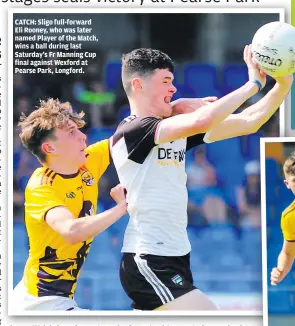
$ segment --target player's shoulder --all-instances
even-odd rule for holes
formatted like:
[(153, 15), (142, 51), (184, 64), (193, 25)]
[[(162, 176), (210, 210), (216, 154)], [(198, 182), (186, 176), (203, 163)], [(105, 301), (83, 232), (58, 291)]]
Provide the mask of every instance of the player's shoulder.
[(294, 217), (295, 219), (295, 199), (282, 213), (282, 219), (292, 218)]
[(140, 137), (140, 135), (146, 134), (148, 130), (149, 131), (156, 128), (158, 124), (162, 119), (150, 116), (141, 116), (131, 115), (122, 120), (118, 126), (113, 136), (113, 143), (116, 143), (118, 140), (124, 136), (129, 136), (132, 138)]
[(85, 150), (87, 157), (91, 154), (94, 153), (98, 153), (98, 152), (102, 154), (104, 153), (108, 153), (109, 145), (109, 139), (104, 139), (88, 146)]
[(145, 126), (148, 125), (160, 122), (162, 119), (151, 116), (141, 116), (131, 115), (122, 120), (117, 129), (116, 132), (123, 130), (138, 129), (140, 129)]
[(57, 186), (57, 179), (58, 181), (57, 175), (59, 175), (50, 169), (45, 167), (40, 167), (35, 170), (32, 174), (28, 182), (26, 189), (27, 192), (36, 189), (44, 187), (51, 187), (53, 188)]

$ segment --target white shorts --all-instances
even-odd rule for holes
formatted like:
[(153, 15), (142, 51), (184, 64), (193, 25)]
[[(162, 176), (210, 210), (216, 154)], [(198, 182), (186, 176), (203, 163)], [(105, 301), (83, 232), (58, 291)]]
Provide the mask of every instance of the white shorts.
[(75, 300), (66, 297), (56, 296), (51, 296), (37, 297), (32, 295), (28, 293), (22, 281), (14, 288), (12, 298), (13, 309), (13, 313), (20, 313), (23, 311), (32, 311), (36, 310), (40, 311), (57, 310), (65, 311), (78, 310), (88, 310), (86, 309), (79, 308)]

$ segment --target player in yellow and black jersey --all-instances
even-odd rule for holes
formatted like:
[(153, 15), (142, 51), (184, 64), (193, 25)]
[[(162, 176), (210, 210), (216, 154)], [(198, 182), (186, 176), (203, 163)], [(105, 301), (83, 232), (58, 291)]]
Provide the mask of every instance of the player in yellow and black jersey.
[[(271, 284), (276, 285), (284, 279), (291, 269), (295, 258), (295, 200), (283, 211), (281, 218), (281, 227), (284, 239), (284, 243), (281, 251), (279, 255), (278, 260), (277, 267), (273, 268), (271, 274)], [(293, 152), (285, 162), (284, 165), (285, 184), (292, 192), (295, 196), (295, 152)]]
[(127, 206), (123, 188), (118, 186), (111, 190), (111, 195), (117, 203), (116, 207), (95, 216), (97, 206), (98, 192), (98, 181), (110, 163), (108, 139), (86, 147), (86, 137), (79, 129), (84, 126), (83, 114), (74, 113), (69, 103), (62, 103), (57, 100), (50, 99), (41, 102), (40, 107), (27, 117), (22, 117), (19, 125), (21, 129), (20, 137), (25, 147), (37, 157), (42, 164), (40, 168), (36, 169), (29, 180), (25, 193), (25, 222), (28, 234), (30, 249), (22, 280), (14, 290), (14, 304), (19, 311), (28, 310), (80, 310), (73, 298), (79, 273), (90, 249), (93, 237), (103, 231), (126, 213)]

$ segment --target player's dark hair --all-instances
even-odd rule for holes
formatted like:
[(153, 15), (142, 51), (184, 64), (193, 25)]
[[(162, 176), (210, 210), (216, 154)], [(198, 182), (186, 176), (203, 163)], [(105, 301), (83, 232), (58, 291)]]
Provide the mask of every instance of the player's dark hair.
[(127, 95), (130, 94), (131, 86), (131, 81), (134, 76), (144, 77), (149, 75), (153, 73), (157, 69), (168, 69), (172, 74), (174, 71), (174, 64), (170, 57), (166, 54), (158, 50), (147, 48), (140, 48), (132, 51), (122, 56), (122, 83), (125, 91)]
[(290, 154), (290, 155), (284, 163), (283, 168), (285, 176), (289, 175), (294, 176), (295, 176), (295, 151)]
[(57, 99), (50, 99), (46, 100), (41, 100), (39, 106), (30, 115), (26, 116), (22, 113), (20, 119), (19, 126), (21, 130), (19, 135), (22, 142), (25, 147), (42, 162), (46, 162), (46, 154), (42, 151), (41, 146), (43, 142), (49, 139), (54, 139), (54, 132), (55, 128), (61, 128), (67, 124), (71, 120), (76, 123), (78, 128), (82, 128), (86, 122), (83, 120), (84, 112), (78, 113), (73, 112), (72, 107), (69, 102), (61, 102)]

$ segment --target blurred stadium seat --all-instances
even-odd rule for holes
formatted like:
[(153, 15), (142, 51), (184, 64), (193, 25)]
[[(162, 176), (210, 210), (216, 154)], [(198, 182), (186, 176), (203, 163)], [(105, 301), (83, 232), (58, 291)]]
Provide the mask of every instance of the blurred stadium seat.
[(130, 107), (128, 106), (123, 106), (119, 109), (118, 116), (118, 122), (119, 124), (122, 120), (130, 115)]
[(92, 144), (99, 141), (110, 138), (113, 134), (115, 130), (112, 128), (93, 128), (89, 130), (87, 134), (87, 140), (88, 144)]
[(251, 160), (255, 160), (259, 161), (260, 159), (260, 138), (263, 136), (261, 132), (256, 132), (258, 133), (251, 134), (246, 137), (246, 146), (244, 154), (243, 154), (246, 160), (251, 161)]
[(184, 80), (186, 85), (195, 92), (195, 97), (217, 96), (219, 99), (223, 95), (221, 90), (218, 84), (217, 71), (216, 67), (212, 65), (206, 64), (189, 63), (184, 66)]
[(223, 85), (225, 94), (227, 94), (239, 88), (248, 81), (248, 70), (246, 65), (237, 65), (231, 64), (229, 65), (225, 65), (223, 71)]
[(268, 291), (268, 305), (269, 313), (272, 314), (294, 314), (295, 305), (294, 302), (294, 291), (286, 290), (276, 290), (272, 291)]
[(120, 61), (111, 61), (106, 64), (105, 69), (104, 78), (105, 78), (104, 82), (107, 90), (110, 91), (115, 91), (119, 86), (121, 82), (121, 71), (122, 65)]
[(266, 180), (266, 184), (270, 186), (274, 186), (278, 185), (281, 181), (280, 167), (276, 160), (268, 158), (265, 161), (265, 168), (267, 177)]

